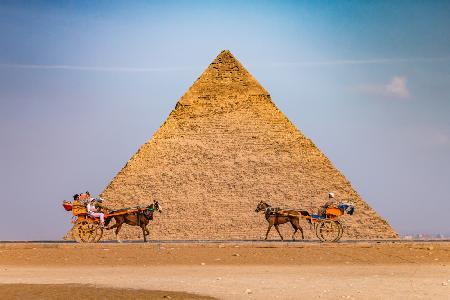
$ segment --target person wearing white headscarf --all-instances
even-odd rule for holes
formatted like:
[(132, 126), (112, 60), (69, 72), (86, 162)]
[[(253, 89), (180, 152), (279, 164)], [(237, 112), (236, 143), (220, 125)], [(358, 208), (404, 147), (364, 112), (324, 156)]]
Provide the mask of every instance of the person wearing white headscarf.
[(328, 195), (328, 200), (323, 206), (318, 209), (318, 215), (321, 216), (325, 216), (326, 214), (326, 209), (330, 206), (336, 203), (335, 194), (333, 192), (329, 192)]

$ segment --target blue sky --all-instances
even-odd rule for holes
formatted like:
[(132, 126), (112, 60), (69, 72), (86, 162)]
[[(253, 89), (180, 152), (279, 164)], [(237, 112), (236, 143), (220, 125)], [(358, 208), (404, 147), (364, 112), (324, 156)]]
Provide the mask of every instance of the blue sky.
[[(2, 210), (10, 212), (0, 220), (0, 239), (58, 239), (70, 228), (69, 216), (60, 206), (61, 200), (86, 189), (98, 194), (140, 146), (148, 140), (165, 119), (180, 97), (221, 50), (229, 49), (271, 94), (274, 101), (293, 123), (319, 147), (347, 177), (363, 198), (403, 234), (417, 232), (450, 234), (450, 190), (450, 3), (445, 1), (303, 1), (287, 1), (109, 2), (74, 1), (54, 2), (1, 1), (0, 6), (0, 181)], [(18, 214), (28, 222), (17, 222)]]

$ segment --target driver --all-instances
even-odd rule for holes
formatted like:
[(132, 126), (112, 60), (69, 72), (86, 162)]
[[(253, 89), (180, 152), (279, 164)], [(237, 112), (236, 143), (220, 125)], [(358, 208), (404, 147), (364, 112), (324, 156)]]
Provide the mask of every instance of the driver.
[(102, 204), (102, 199), (100, 198), (97, 199), (91, 198), (87, 205), (87, 212), (89, 216), (97, 218), (100, 218), (100, 223), (103, 227), (104, 223), (104, 213), (97, 211), (99, 210), (98, 207), (101, 202)]
[(335, 199), (335, 195), (333, 192), (329, 192), (331, 193), (328, 193), (328, 200), (323, 206), (318, 209), (318, 215), (321, 216), (325, 216), (326, 214), (326, 210), (328, 207), (337, 203), (337, 200)]

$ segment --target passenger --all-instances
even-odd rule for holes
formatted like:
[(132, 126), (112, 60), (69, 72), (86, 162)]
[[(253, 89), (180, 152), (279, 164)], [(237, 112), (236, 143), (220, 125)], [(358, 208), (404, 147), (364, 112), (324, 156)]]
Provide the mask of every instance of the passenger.
[(79, 201), (85, 204), (89, 203), (88, 202), (88, 197), (86, 193), (81, 193), (79, 196)]
[(89, 202), (93, 200), (94, 200), (96, 199), (92, 198), (89, 192), (90, 191), (86, 191), (85, 193), (87, 197), (87, 199)]
[(85, 204), (87, 205), (90, 201), (94, 200), (94, 198), (92, 198), (89, 192), (89, 191), (84, 192), (86, 193), (81, 193), (79, 196), (80, 201)]
[(97, 206), (99, 205), (96, 203), (101, 203), (103, 199), (99, 199), (89, 198), (92, 199), (88, 202), (87, 207), (87, 212), (89, 216), (96, 218), (100, 218), (100, 223), (103, 227), (104, 223), (104, 213), (100, 212), (99, 213)]

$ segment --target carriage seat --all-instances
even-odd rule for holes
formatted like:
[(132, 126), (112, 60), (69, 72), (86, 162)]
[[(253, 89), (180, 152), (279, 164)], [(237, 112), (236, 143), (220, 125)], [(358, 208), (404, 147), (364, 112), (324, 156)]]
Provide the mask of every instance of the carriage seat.
[(321, 216), (317, 214), (313, 214), (310, 216), (314, 219), (326, 219), (326, 216)]

